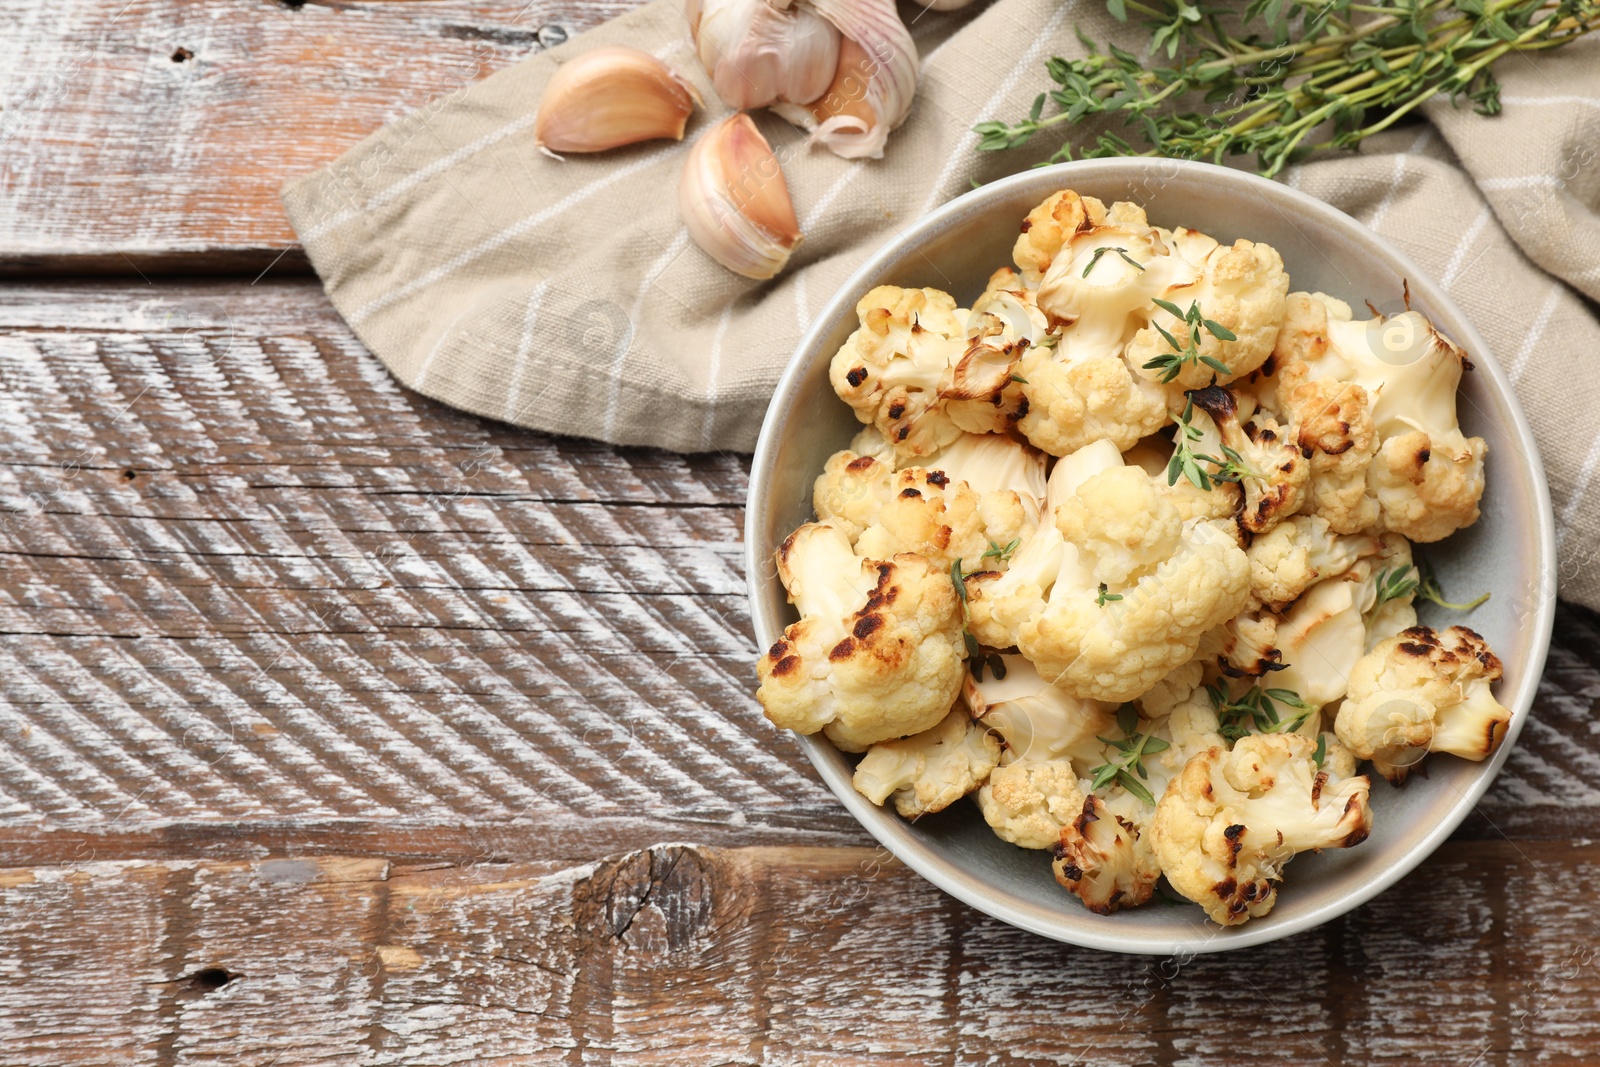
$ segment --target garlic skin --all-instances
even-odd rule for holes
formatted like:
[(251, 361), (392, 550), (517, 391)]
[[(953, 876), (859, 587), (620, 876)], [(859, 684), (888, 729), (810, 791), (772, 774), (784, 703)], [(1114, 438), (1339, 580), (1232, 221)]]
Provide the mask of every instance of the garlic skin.
[(684, 11), (700, 60), (710, 75), (717, 95), (731, 108), (742, 110), (766, 107), (778, 102), (809, 103), (826, 93), (837, 69), (841, 36), (835, 26), (806, 4), (765, 0), (686, 0)]
[(794, 0), (809, 4), (838, 28), (845, 40), (840, 49), (840, 61), (828, 89), (821, 97), (801, 107), (787, 102), (774, 105), (772, 110), (813, 134), (810, 139), (844, 158), (881, 158), (889, 132), (900, 125), (910, 112), (920, 67), (916, 47), (892, 0)]
[(679, 208), (690, 235), (700, 248), (728, 269), (747, 278), (766, 280), (781, 271), (802, 239), (796, 215), (779, 162), (749, 116), (740, 112), (713, 126), (690, 147), (679, 188)]
[(703, 104), (697, 90), (658, 59), (641, 50), (624, 46), (606, 46), (581, 54), (563, 64), (550, 79), (541, 99), (534, 129), (535, 142), (546, 154), (598, 152), (659, 137), (681, 140), (687, 121), (696, 104)]

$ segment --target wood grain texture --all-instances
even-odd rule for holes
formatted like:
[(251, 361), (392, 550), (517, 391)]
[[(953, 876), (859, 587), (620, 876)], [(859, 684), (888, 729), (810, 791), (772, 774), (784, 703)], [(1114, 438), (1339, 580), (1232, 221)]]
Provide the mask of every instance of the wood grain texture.
[(370, 857), (277, 858), (242, 862), (101, 863), (0, 871), (0, 940), (11, 947), (0, 992), (0, 1064), (394, 1064), (1213, 1064), (1592, 1064), (1592, 1035), (1600, 1020), (1594, 900), (1583, 887), (1600, 873), (1600, 848), (1455, 842), (1386, 896), (1325, 928), (1242, 954), (1140, 959), (1073, 949), (1028, 936), (954, 902), (874, 849), (657, 847), (586, 864), (400, 864)]
[(132, 264), (149, 273), (200, 261), (255, 273), (288, 249), (277, 269), (305, 269), (277, 197), (285, 180), (323, 165), (388, 121), (450, 95), (508, 63), (635, 6), (633, 0), (432, 0), (414, 3), (331, 0), (115, 0), (68, 0), (53, 4), (0, 0), (0, 23), (7, 45), (0, 78), (0, 264), (14, 274), (67, 266), (126, 274)]

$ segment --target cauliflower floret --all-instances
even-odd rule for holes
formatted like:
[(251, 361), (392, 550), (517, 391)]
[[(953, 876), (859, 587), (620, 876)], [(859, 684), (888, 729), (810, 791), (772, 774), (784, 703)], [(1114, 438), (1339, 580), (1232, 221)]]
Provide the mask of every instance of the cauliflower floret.
[(1466, 438), (1458, 432), (1430, 433), (1418, 430), (1385, 441), (1369, 471), (1369, 480), (1381, 509), (1383, 526), (1420, 543), (1436, 542), (1477, 521), (1480, 514), (1479, 504), (1485, 485), (1483, 466), (1487, 445), (1481, 437)]
[(1192, 281), (1196, 270), (1179, 257), (1171, 256), (1136, 205), (1118, 202), (1108, 210), (1098, 201), (1068, 192), (1054, 195), (1031, 214), (1014, 253), (1026, 283), (1037, 286), (1036, 303), (1059, 338), (1052, 351), (1030, 350), (1016, 365), (1022, 402), (1016, 406), (1017, 428), (1038, 447), (1054, 455), (1066, 455), (1096, 440), (1111, 440), (1121, 450), (1164, 425), (1168, 418), (1166, 392), (1133, 373), (1122, 356), (1127, 343), (1153, 310), (1151, 299), (1171, 286)]
[(918, 553), (945, 570), (958, 559), (965, 570), (1005, 568), (1005, 547), (1037, 526), (1045, 490), (1044, 456), (1004, 436), (963, 434), (952, 444), (914, 466), (895, 472), (887, 462), (846, 450), (831, 457), (814, 485), (813, 505), (818, 517), (844, 529), (860, 555), (881, 559), (902, 552)]
[[(1366, 629), (1361, 610), (1362, 584), (1347, 574), (1324, 580), (1311, 587), (1291, 608), (1276, 626), (1274, 641), (1282, 666), (1271, 676), (1271, 687), (1294, 691), (1304, 703), (1320, 708), (1335, 702), (1346, 693), (1350, 671), (1365, 649)], [(1309, 727), (1314, 736), (1316, 726)]]
[(1184, 522), (1149, 477), (1136, 467), (1113, 467), (1089, 477), (1056, 512), (1055, 538), (1046, 525), (1013, 558), (1010, 579), (1026, 549), (1029, 568), (1017, 581), (969, 588), (969, 603), (1005, 636), (1014, 636), (1014, 644), (1056, 685), (1080, 697), (1119, 702), (1136, 698), (1194, 655), (1202, 634), (1238, 612), (1248, 594), (1248, 561), (1231, 536), (1207, 521)]
[[(1054, 870), (1058, 881), (1092, 910), (1103, 913), (1144, 902), (1151, 894), (1161, 872), (1154, 853), (1152, 827), (1156, 808), (1116, 779), (1086, 796), (1083, 812), (1063, 829), (1055, 851)], [(1137, 780), (1154, 796), (1160, 796), (1171, 779), (1180, 773), (1191, 756), (1223, 743), (1215, 713), (1206, 698), (1189, 696), (1159, 718), (1141, 721), (1125, 710), (1116, 726), (1124, 738), (1144, 732)], [(1105, 758), (1114, 756), (1108, 747)]]
[[(1433, 542), (1477, 520), (1483, 487), (1484, 440), (1464, 437), (1457, 422), (1456, 397), (1462, 373), (1471, 366), (1464, 353), (1417, 311), (1356, 322), (1346, 304), (1318, 294), (1296, 294), (1276, 350), (1285, 359), (1270, 400), (1299, 421), (1303, 444), (1320, 440), (1334, 450), (1348, 442), (1349, 459), (1316, 461), (1329, 473), (1316, 504), (1341, 533), (1371, 526), (1373, 506), (1366, 497), (1372, 494), (1382, 526), (1414, 541)], [(1368, 487), (1358, 493), (1353, 474), (1358, 465), (1367, 467)], [(1362, 390), (1339, 393), (1317, 381), (1350, 383)]]
[(1271, 611), (1279, 612), (1319, 580), (1348, 570), (1361, 558), (1378, 553), (1381, 544), (1376, 536), (1363, 534), (1343, 536), (1335, 534), (1325, 518), (1314, 514), (1293, 517), (1254, 539), (1246, 551), (1251, 563), (1251, 594)]
[[(834, 357), (830, 367), (830, 383), (862, 422), (875, 426), (890, 443), (900, 464), (928, 455), (955, 440), (966, 428), (980, 433), (1004, 427), (1005, 419), (995, 413), (1000, 393), (1011, 383), (1012, 366), (1028, 344), (1010, 335), (1005, 321), (983, 314), (970, 323), (970, 313), (956, 307), (953, 297), (939, 290), (880, 286), (867, 293), (856, 306), (860, 324)], [(980, 336), (968, 336), (971, 324)]]
[(773, 724), (808, 735), (822, 729), (842, 751), (859, 752), (876, 742), (923, 732), (943, 718), (958, 694), (963, 674), (964, 647), (958, 598), (948, 575), (931, 567), (925, 559), (908, 553), (883, 562), (856, 557), (843, 530), (825, 523), (807, 523), (788, 537), (778, 551), (778, 573), (801, 616), (758, 662), (758, 699)]
[(1217, 745), (1191, 758), (1160, 799), (1154, 825), (1154, 846), (1163, 872), (1177, 892), (1201, 905), (1215, 922), (1233, 926), (1268, 913), (1274, 905), (1283, 867), (1299, 851), (1351, 847), (1366, 839), (1372, 826), (1366, 777), (1338, 778), (1326, 764), (1320, 771), (1313, 760), (1315, 741), (1296, 734), (1253, 734), (1238, 741), (1231, 752)]
[[(1064, 540), (1053, 522), (1045, 522), (1020, 539), (1019, 546), (1013, 551), (1004, 576), (991, 569), (968, 575), (966, 580), (969, 608), (969, 630), (981, 643), (998, 648), (1015, 646), (1019, 629), (1029, 614), (1037, 609), (1061, 565)], [(1095, 474), (1124, 465), (1116, 446), (1102, 440), (1058, 460), (1047, 479), (1043, 511), (1053, 516), (1060, 505), (1070, 499), (1087, 479)]]
[(985, 820), (999, 837), (1020, 847), (1034, 849), (1052, 849), (1059, 839), (1063, 827), (1083, 812), (1084, 798), (1071, 761), (1062, 759), (1042, 761), (1024, 760), (995, 768), (977, 794), (977, 800)]
[(1430, 751), (1443, 751), (1479, 762), (1493, 753), (1503, 739), (1512, 714), (1494, 698), (1490, 685), (1502, 677), (1502, 665), (1479, 634), (1459, 625), (1440, 632), (1419, 625), (1379, 643), (1356, 663), (1351, 674), (1349, 693), (1335, 720), (1336, 735), (1360, 758), (1370, 759), (1396, 785), (1404, 780), (1410, 768)]
[[(1197, 231), (1181, 228), (1161, 234), (1174, 253), (1195, 267), (1196, 280), (1170, 288), (1163, 296), (1184, 311), (1197, 304), (1204, 318), (1223, 327), (1233, 338), (1227, 339), (1200, 327), (1196, 347), (1200, 359), (1184, 364), (1172, 382), (1181, 389), (1197, 389), (1216, 379), (1226, 383), (1254, 372), (1272, 352), (1284, 315), (1289, 280), (1279, 253), (1270, 246), (1241, 239), (1228, 247)], [(1175, 349), (1156, 326), (1160, 325), (1183, 347), (1191, 342), (1191, 325), (1165, 308), (1154, 313), (1151, 324), (1135, 335), (1127, 350), (1128, 362), (1153, 381), (1163, 373), (1151, 363)], [(1228, 373), (1220, 375), (1204, 358), (1215, 360), (1228, 368)]]
[(1021, 655), (999, 655), (1003, 673), (991, 670), (982, 682), (968, 675), (963, 690), (973, 715), (1002, 738), (1006, 749), (1000, 759), (1007, 764), (1021, 760), (1040, 761), (1071, 759), (1081, 773), (1101, 761), (1105, 746), (1099, 738), (1115, 728), (1114, 705), (1071, 696), (1042, 678), (1032, 664)]
[(1205, 677), (1204, 663), (1199, 657), (1177, 666), (1138, 699), (1139, 708), (1147, 718), (1157, 719), (1169, 714), (1180, 704), (1188, 700), (1200, 689)]
[[(1141, 440), (1123, 454), (1125, 463), (1141, 468), (1163, 487), (1163, 491), (1185, 521), (1192, 519), (1230, 520), (1241, 510), (1243, 498), (1237, 482), (1211, 480), (1209, 489), (1201, 489), (1186, 477), (1173, 476), (1170, 463), (1175, 450), (1175, 442), (1159, 434)], [(1202, 437), (1191, 446), (1196, 453), (1221, 456), (1221, 439), (1209, 417), (1204, 417), (1195, 428), (1202, 431)]]
[(872, 744), (856, 767), (852, 781), (856, 790), (880, 806), (892, 795), (897, 812), (908, 819), (941, 811), (959, 798), (976, 790), (994, 769), (1000, 756), (1000, 744), (990, 732), (972, 719), (966, 708), (958, 702), (938, 725), (922, 733), (902, 739)]
[[(1217, 452), (1203, 453), (1212, 459), (1210, 475), (1220, 473), (1238, 481), (1243, 493), (1243, 505), (1237, 518), (1242, 528), (1253, 533), (1264, 533), (1300, 508), (1311, 468), (1288, 433), (1269, 414), (1245, 417), (1234, 394), (1218, 385), (1188, 392), (1194, 408), (1188, 421), (1202, 431), (1202, 444), (1210, 444), (1204, 435), (1209, 431), (1201, 420), (1209, 420), (1221, 445)], [(1169, 472), (1169, 481), (1176, 481), (1177, 470)]]
[(1082, 810), (1064, 826), (1054, 848), (1053, 870), (1058, 882), (1093, 912), (1108, 915), (1123, 907), (1139, 906), (1150, 898), (1161, 873), (1148, 830), (1152, 810), (1122, 788), (1113, 786), (1086, 796)]
[(1231, 678), (1256, 678), (1282, 668), (1281, 653), (1277, 646), (1280, 616), (1268, 611), (1246, 610), (1205, 634), (1199, 646), (1199, 656), (1208, 662), (1215, 662), (1221, 674)]
[(1017, 364), (1021, 401), (1017, 406), (1017, 428), (1033, 445), (1054, 456), (1066, 455), (1098, 440), (1109, 440), (1122, 450), (1157, 430), (1169, 420), (1165, 393), (1133, 375), (1124, 361), (1113, 353), (1085, 353), (1070, 340), (1064, 340), (1054, 349), (1029, 350)]
[(1368, 469), (1379, 447), (1379, 438), (1371, 416), (1369, 393), (1358, 384), (1318, 379), (1295, 382), (1307, 369), (1305, 364), (1293, 364), (1283, 372), (1278, 392), (1284, 412), (1294, 429), (1303, 455), (1309, 455), (1310, 477), (1303, 512), (1325, 519), (1335, 534), (1355, 534), (1375, 527), (1380, 514), (1378, 501), (1368, 485)]

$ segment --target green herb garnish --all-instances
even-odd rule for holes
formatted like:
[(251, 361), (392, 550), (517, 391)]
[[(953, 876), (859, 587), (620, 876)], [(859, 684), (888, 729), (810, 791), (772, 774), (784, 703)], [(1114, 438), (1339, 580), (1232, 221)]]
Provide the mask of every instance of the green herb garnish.
[(1139, 717), (1133, 704), (1123, 704), (1117, 713), (1116, 722), (1124, 737), (1118, 741), (1102, 737), (1096, 738), (1117, 751), (1110, 761), (1091, 770), (1091, 791), (1099, 789), (1114, 781), (1147, 805), (1155, 805), (1155, 799), (1147, 787), (1138, 780), (1149, 776), (1142, 762), (1143, 756), (1156, 754), (1170, 747), (1168, 742), (1145, 733), (1138, 733)]

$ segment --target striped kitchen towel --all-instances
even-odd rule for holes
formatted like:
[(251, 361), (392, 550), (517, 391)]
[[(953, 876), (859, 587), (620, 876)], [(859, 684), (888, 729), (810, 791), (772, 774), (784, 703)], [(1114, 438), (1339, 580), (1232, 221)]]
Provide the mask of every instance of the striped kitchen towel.
[[(1026, 114), (1052, 55), (1082, 55), (1074, 28), (1113, 38), (1141, 32), (1109, 22), (1099, 0), (1004, 0), (948, 14), (905, 8), (923, 63), (917, 103), (880, 160), (850, 161), (803, 147), (804, 134), (765, 112), (756, 121), (781, 155), (806, 240), (788, 270), (772, 282), (751, 282), (721, 269), (691, 243), (677, 212), (675, 190), (688, 143), (724, 112), (695, 58), (678, 5), (656, 0), (566, 44), (446, 94), (380, 130), (328, 167), (292, 183), (283, 194), (288, 214), (333, 302), (361, 339), (405, 385), (453, 406), (539, 430), (684, 451), (751, 448), (773, 384), (812, 316), (863, 258), (910, 220), (981, 182), (1024, 167), (1053, 148), (1043, 138), (1023, 152), (977, 154), (974, 122)], [(1406, 251), (1465, 307), (1515, 382), (1542, 446), (1563, 539), (1563, 595), (1600, 608), (1600, 568), (1588, 565), (1600, 547), (1600, 376), (1586, 369), (1600, 350), (1600, 321), (1585, 297), (1600, 297), (1600, 43), (1588, 40), (1534, 61), (1515, 56), (1499, 65), (1505, 113), (1485, 118), (1441, 99), (1425, 106), (1426, 123), (1389, 131), (1353, 154), (1291, 167), (1284, 180), (1354, 215)], [(645, 48), (697, 81), (709, 107), (696, 113), (683, 143), (656, 142), (557, 163), (533, 150), (531, 129), (542, 87), (562, 61), (582, 51), (614, 42)]]

